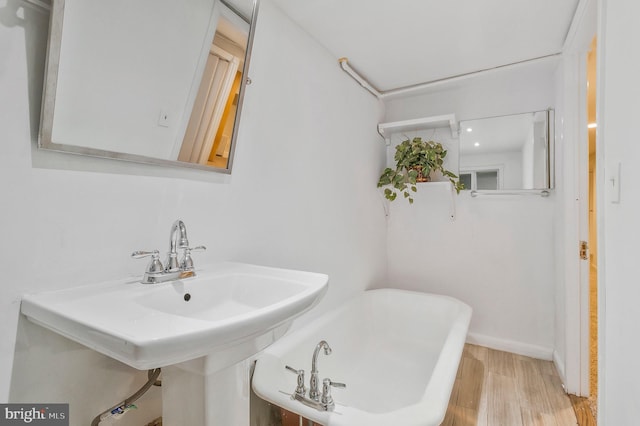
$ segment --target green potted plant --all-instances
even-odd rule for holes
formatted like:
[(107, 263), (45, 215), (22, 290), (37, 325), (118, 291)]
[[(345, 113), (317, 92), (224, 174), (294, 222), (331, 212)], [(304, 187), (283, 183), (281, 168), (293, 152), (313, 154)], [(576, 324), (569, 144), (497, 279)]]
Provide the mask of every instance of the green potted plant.
[(396, 146), (396, 152), (394, 157), (396, 164), (396, 169), (386, 168), (383, 172), (378, 183), (378, 187), (392, 186), (384, 190), (384, 194), (387, 199), (394, 201), (400, 191), (411, 205), (413, 200), (409, 191), (417, 192), (416, 182), (430, 182), (430, 176), (435, 172), (439, 172), (444, 176), (448, 177), (458, 194), (465, 187), (459, 180), (457, 175), (445, 169), (443, 165), (447, 152), (440, 143), (432, 141), (423, 141), (421, 137), (416, 137), (411, 140), (407, 139)]

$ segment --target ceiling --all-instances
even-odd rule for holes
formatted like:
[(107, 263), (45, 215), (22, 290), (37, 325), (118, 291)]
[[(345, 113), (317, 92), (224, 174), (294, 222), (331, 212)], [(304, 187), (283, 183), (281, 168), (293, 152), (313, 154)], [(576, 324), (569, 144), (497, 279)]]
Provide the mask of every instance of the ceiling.
[(561, 51), (579, 0), (321, 0), (273, 0), (283, 11), (329, 50), (336, 58), (347, 57), (350, 65), (381, 91), (385, 91), (496, 67), (557, 53)]

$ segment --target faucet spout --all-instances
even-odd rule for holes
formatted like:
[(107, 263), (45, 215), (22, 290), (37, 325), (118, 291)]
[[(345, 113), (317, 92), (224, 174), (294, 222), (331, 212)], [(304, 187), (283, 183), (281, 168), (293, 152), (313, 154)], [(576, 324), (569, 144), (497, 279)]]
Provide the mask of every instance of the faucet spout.
[(325, 355), (330, 355), (332, 351), (328, 343), (324, 339), (317, 344), (317, 345), (314, 351), (312, 359), (312, 367), (310, 380), (310, 384), (309, 397), (313, 400), (318, 401), (320, 396), (318, 388), (318, 377), (317, 360), (320, 350), (324, 348)]
[(332, 351), (328, 343), (324, 340), (322, 340), (322, 341), (318, 343), (314, 351), (312, 359), (312, 372), (314, 372), (318, 373), (317, 366), (317, 360), (319, 353), (320, 349), (324, 348), (324, 351), (325, 355), (330, 355)]
[(165, 270), (168, 272), (174, 272), (179, 270), (179, 264), (177, 256), (177, 248), (188, 248), (189, 244), (187, 236), (186, 226), (182, 220), (178, 219), (172, 224), (170, 235), (170, 250), (168, 254), (167, 262), (165, 264)]
[(170, 251), (174, 254), (177, 250), (177, 248), (184, 248), (189, 247), (189, 244), (187, 236), (186, 226), (182, 220), (178, 219), (173, 224), (171, 229), (170, 238)]

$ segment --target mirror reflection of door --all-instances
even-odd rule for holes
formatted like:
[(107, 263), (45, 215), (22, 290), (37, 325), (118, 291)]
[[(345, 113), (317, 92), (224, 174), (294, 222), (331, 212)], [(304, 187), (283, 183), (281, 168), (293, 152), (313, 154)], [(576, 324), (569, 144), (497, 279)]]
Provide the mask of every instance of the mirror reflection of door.
[[(253, 37), (252, 25), (259, 0), (150, 0), (101, 2), (97, 0), (55, 0), (52, 4), (50, 33), (38, 147), (44, 149), (165, 166), (175, 166), (226, 173), (230, 173), (234, 148), (234, 133), (237, 129), (244, 90), (244, 80), (237, 75), (247, 68), (250, 50), (249, 41)], [(151, 9), (154, 17), (140, 26), (140, 17), (148, 15)], [(190, 137), (184, 136), (191, 120)], [(199, 101), (192, 118), (196, 97)]]
[(245, 55), (247, 36), (244, 32), (228, 20), (223, 14), (220, 18), (207, 60), (205, 68), (177, 160), (223, 168), (227, 168), (241, 81), (243, 59)]
[(501, 166), (491, 166), (487, 167), (477, 167), (473, 170), (460, 168), (460, 180), (464, 185), (464, 190), (496, 190), (503, 189), (502, 178), (503, 172)]

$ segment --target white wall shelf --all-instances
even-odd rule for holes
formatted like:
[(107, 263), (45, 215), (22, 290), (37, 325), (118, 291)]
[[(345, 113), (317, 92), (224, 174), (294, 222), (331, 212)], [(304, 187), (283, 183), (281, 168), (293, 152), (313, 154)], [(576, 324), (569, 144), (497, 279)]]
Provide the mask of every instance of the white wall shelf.
[(456, 120), (455, 114), (445, 114), (447, 115), (434, 116), (408, 120), (383, 123), (378, 123), (378, 132), (385, 140), (387, 145), (390, 145), (391, 135), (399, 132), (449, 127), (453, 138), (458, 138), (458, 124)]
[[(392, 122), (378, 123), (378, 132), (385, 140), (387, 147), (391, 145), (391, 137), (395, 134), (419, 130), (443, 128), (450, 128), (453, 139), (458, 137), (458, 124), (454, 113), (442, 115)], [(422, 190), (440, 188), (445, 191), (449, 191), (451, 195), (449, 215), (451, 220), (455, 220), (456, 215), (455, 206), (455, 200), (456, 194), (455, 189), (449, 180), (441, 182), (432, 182), (418, 183), (419, 188), (418, 191)], [(388, 202), (385, 198), (385, 213), (389, 217), (389, 207)], [(407, 202), (402, 200), (400, 195), (396, 202)], [(417, 196), (412, 194), (414, 198)]]

